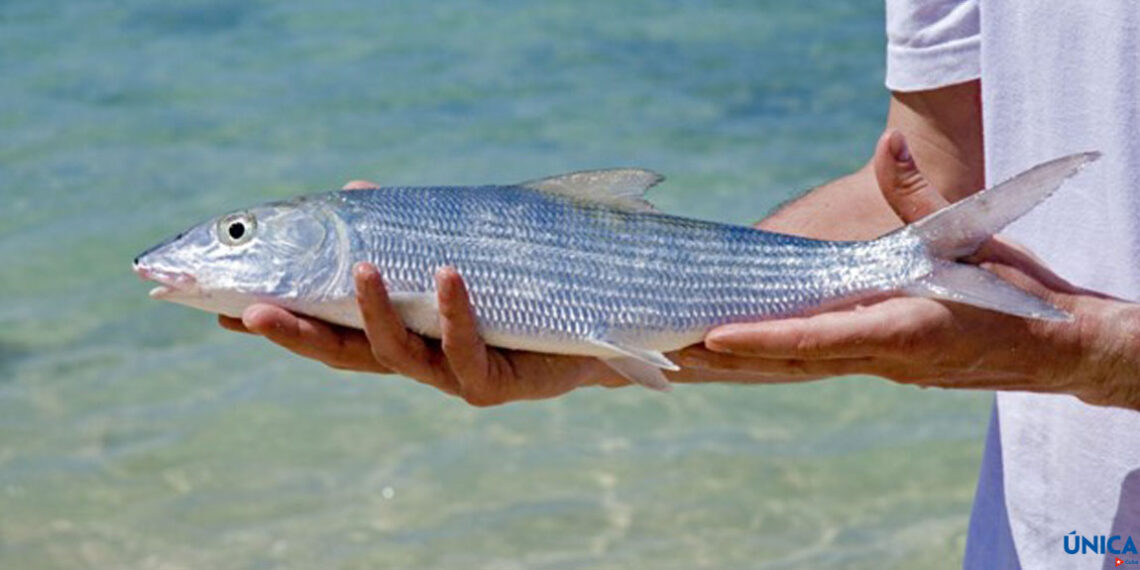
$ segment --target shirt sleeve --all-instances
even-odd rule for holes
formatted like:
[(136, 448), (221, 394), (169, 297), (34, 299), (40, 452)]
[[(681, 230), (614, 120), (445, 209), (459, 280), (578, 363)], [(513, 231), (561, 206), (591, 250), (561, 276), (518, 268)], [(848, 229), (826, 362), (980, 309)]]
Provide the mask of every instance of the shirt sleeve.
[(978, 0), (886, 0), (887, 61), (886, 86), (893, 91), (915, 91), (932, 89), (980, 78), (980, 26)]

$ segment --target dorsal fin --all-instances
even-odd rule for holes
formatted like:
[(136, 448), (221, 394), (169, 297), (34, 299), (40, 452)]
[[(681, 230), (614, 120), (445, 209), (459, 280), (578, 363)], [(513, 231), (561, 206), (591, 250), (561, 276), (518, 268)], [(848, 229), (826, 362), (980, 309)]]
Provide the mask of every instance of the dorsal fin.
[(519, 186), (588, 202), (601, 204), (625, 211), (638, 212), (651, 212), (657, 210), (643, 197), (646, 191), (663, 180), (664, 176), (648, 170), (629, 168), (607, 169), (574, 172), (530, 181), (519, 184)]

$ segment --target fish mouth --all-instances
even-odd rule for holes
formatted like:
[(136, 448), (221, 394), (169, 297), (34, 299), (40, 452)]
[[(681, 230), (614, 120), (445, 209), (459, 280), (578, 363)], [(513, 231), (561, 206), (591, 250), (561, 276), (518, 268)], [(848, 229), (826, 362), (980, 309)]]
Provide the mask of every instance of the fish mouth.
[(197, 290), (197, 282), (194, 276), (187, 273), (161, 270), (138, 265), (134, 265), (133, 270), (142, 280), (155, 282), (159, 284), (148, 292), (151, 299), (167, 299), (180, 293), (191, 294)]

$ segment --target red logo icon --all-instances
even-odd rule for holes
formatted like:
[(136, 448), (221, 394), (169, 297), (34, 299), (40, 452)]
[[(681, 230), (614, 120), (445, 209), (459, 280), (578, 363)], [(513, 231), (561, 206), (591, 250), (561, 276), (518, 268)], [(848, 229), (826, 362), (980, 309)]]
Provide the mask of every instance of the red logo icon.
[(1115, 558), (1115, 563), (1114, 567), (1118, 567), (1123, 565), (1124, 563), (1124, 561), (1123, 560), (1119, 558)]

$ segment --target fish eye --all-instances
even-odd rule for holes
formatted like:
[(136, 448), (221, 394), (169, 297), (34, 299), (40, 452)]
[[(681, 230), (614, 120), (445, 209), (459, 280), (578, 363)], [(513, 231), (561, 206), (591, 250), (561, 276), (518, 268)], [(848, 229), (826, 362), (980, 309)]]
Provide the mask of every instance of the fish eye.
[(217, 230), (218, 239), (224, 244), (234, 246), (242, 244), (248, 241), (252, 238), (256, 225), (256, 221), (253, 215), (249, 213), (240, 213), (227, 216), (218, 221)]
[(245, 232), (244, 223), (240, 221), (234, 221), (230, 223), (227, 229), (227, 233), (228, 233), (231, 239), (237, 240), (241, 239)]

